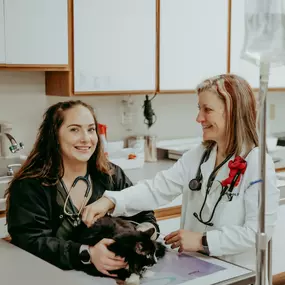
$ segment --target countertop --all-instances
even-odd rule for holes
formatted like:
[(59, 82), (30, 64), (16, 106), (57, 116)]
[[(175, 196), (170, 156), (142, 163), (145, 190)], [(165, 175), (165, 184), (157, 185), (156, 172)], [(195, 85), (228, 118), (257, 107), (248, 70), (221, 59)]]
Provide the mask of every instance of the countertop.
[[(134, 184), (141, 180), (153, 178), (156, 173), (160, 171), (165, 170), (171, 167), (177, 161), (173, 160), (167, 159), (161, 159), (163, 160), (159, 160), (156, 162), (145, 162), (142, 168), (130, 169), (125, 170), (125, 172)], [(280, 159), (275, 163), (274, 162), (276, 172), (278, 172), (285, 171), (285, 147), (284, 150), (279, 150), (275, 153), (274, 154), (274, 158), (277, 157)]]
[(276, 172), (285, 171), (285, 147), (281, 147), (280, 146), (276, 147), (276, 150), (270, 153), (271, 157), (278, 159), (280, 160), (276, 162), (275, 163), (275, 168)]
[[(145, 162), (142, 168), (133, 169), (125, 170), (126, 175), (127, 175), (134, 184), (141, 180), (148, 179), (152, 179), (155, 175), (157, 173), (160, 171), (165, 170), (171, 167), (176, 161), (167, 159), (163, 160), (159, 160), (156, 162)], [(169, 208), (172, 207), (181, 206), (182, 204), (182, 195), (181, 195), (171, 202), (158, 208), (159, 209)]]
[[(27, 252), (7, 242), (0, 239), (0, 280), (1, 284), (18, 285), (18, 284), (25, 285), (52, 285), (50, 284), (59, 285), (65, 284), (72, 285), (111, 285), (116, 284), (114, 280), (109, 278), (104, 278), (89, 276), (82, 272), (72, 271), (63, 271), (52, 265)], [(215, 283), (218, 284), (247, 284), (253, 282), (254, 273), (250, 272), (239, 277), (230, 279), (226, 281)], [(209, 261), (215, 258), (209, 257)], [(189, 285), (192, 283), (189, 280)]]
[(134, 184), (141, 180), (153, 178), (157, 172), (170, 168), (176, 161), (167, 159), (162, 159), (164, 160), (159, 160), (156, 162), (145, 162), (142, 168), (131, 169), (125, 170), (126, 175), (129, 177)]
[(285, 159), (281, 159), (281, 160), (275, 163), (275, 168), (276, 172), (281, 172), (285, 171)]
[(109, 285), (116, 284), (114, 280), (99, 278), (93, 278), (93, 282), (86, 282), (83, 275), (78, 272), (80, 274), (70, 274), (70, 271), (64, 271), (25, 251), (5, 241), (0, 239), (0, 284), (19, 285), (17, 284), (26, 285), (61, 285), (65, 284), (72, 285), (102, 285), (107, 284)]

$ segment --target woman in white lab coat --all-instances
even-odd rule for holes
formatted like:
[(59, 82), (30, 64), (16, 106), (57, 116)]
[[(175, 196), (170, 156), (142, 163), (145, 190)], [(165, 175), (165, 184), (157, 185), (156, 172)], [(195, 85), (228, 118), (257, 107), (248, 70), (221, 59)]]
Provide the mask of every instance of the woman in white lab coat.
[[(250, 268), (255, 269), (255, 251), (256, 235), (258, 224), (258, 195), (261, 190), (261, 184), (259, 166), (258, 136), (256, 130), (256, 104), (253, 92), (248, 83), (240, 77), (227, 74), (207, 79), (197, 87), (198, 99), (198, 113), (196, 121), (200, 124), (203, 130), (203, 143), (195, 149), (189, 151), (168, 170), (159, 172), (154, 179), (143, 181), (135, 186), (116, 192), (105, 191), (104, 196), (86, 208), (81, 218), (88, 226), (111, 210), (113, 216), (130, 216), (144, 210), (156, 209), (172, 201), (179, 195), (183, 195), (181, 223), (180, 229), (167, 235), (165, 241), (181, 251), (189, 252), (205, 250), (209, 255), (219, 257), (231, 262)], [(270, 240), (276, 222), (279, 197), (279, 191), (276, 185), (275, 168), (272, 160), (267, 154), (266, 159), (266, 232)]]

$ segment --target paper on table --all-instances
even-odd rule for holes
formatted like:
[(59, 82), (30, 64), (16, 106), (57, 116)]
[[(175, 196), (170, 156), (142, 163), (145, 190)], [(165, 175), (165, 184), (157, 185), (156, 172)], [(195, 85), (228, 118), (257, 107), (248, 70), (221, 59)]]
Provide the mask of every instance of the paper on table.
[(227, 268), (203, 260), (190, 255), (182, 254), (180, 255), (173, 251), (169, 251), (164, 258), (159, 261), (155, 266), (148, 270), (145, 277), (142, 281), (141, 284), (149, 285), (153, 284), (158, 285), (174, 285), (183, 283), (189, 280), (191, 280), (218, 272)]

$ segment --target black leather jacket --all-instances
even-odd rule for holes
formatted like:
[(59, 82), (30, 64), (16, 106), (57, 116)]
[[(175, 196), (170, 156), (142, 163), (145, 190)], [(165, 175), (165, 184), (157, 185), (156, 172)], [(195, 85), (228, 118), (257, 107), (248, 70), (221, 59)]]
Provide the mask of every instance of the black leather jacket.
[[(35, 179), (25, 179), (14, 182), (11, 189), (10, 202), (10, 207), (7, 215), (8, 227), (8, 231), (12, 239), (12, 243), (29, 252), (62, 269), (82, 269), (82, 265), (79, 259), (79, 249), (81, 244), (76, 242), (77, 234), (86, 224), (83, 223), (76, 229), (72, 238), (67, 241), (56, 237), (56, 233), (61, 223), (61, 219), (59, 217), (63, 211), (62, 207), (57, 204), (56, 199), (57, 190), (56, 186), (44, 186), (41, 180)], [(114, 165), (114, 171), (113, 180), (111, 183), (106, 174), (98, 173), (95, 177), (91, 177), (93, 184), (93, 190), (92, 195), (87, 204), (92, 203), (100, 197), (101, 197), (105, 190), (119, 191), (133, 185), (120, 167)], [(130, 219), (139, 223), (146, 222), (150, 222), (159, 230), (153, 211), (146, 211), (125, 219)]]

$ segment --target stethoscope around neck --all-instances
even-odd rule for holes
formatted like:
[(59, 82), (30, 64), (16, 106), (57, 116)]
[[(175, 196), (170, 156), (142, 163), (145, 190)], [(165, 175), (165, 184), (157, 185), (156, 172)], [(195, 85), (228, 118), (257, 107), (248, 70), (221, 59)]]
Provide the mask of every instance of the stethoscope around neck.
[[(238, 178), (241, 173), (239, 170), (233, 179), (229, 187), (227, 186), (222, 186), (221, 184), (221, 191), (218, 199), (216, 202), (212, 212), (209, 219), (207, 221), (203, 220), (202, 215), (203, 210), (206, 203), (207, 199), (209, 193), (216, 176), (217, 172), (232, 156), (232, 154), (230, 154), (216, 167), (214, 169), (210, 175), (207, 182), (206, 188), (206, 192), (204, 200), (202, 206), (200, 210), (199, 215), (195, 211), (193, 214), (194, 216), (197, 220), (205, 225), (209, 226), (213, 226), (212, 220), (214, 216), (216, 209), (222, 198), (225, 194), (227, 194), (230, 202), (232, 200), (233, 196), (231, 193)], [(203, 179), (201, 171), (201, 165), (208, 160), (209, 157), (212, 149), (208, 149), (203, 153), (197, 172), (196, 177), (189, 182), (189, 189), (193, 191), (200, 191), (202, 187), (202, 179)]]
[[(91, 184), (89, 180), (89, 176), (88, 173), (84, 176), (78, 176), (74, 181), (71, 186), (70, 190), (68, 191), (65, 184), (62, 179), (60, 181), (62, 186), (66, 192), (67, 196), (64, 203), (63, 210), (64, 214), (72, 218), (74, 226), (78, 226), (81, 222), (81, 218), (80, 217), (84, 207), (85, 207), (91, 188)], [(86, 184), (86, 188), (84, 196), (84, 199), (79, 210), (76, 209), (72, 202), (70, 198), (71, 192), (72, 190), (80, 180), (84, 182)], [(73, 210), (73, 212), (68, 212), (67, 209), (67, 205), (68, 201), (69, 201)]]

